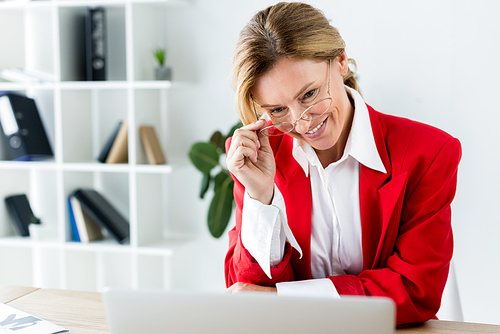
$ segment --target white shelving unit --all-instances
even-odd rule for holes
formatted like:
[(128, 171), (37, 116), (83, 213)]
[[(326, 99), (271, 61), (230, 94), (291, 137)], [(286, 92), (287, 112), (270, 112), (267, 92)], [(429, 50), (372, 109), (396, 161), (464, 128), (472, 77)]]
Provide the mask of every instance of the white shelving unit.
[[(162, 146), (166, 148), (168, 139), (168, 92), (173, 87), (170, 81), (153, 81), (154, 61), (151, 51), (158, 46), (168, 46), (165, 31), (168, 27), (167, 12), (187, 5), (184, 1), (157, 0), (41, 0), (0, 2), (0, 41), (0, 69), (18, 67), (54, 74), (55, 82), (34, 84), (0, 82), (0, 91), (20, 92), (35, 99), (54, 152), (54, 160), (41, 162), (20, 162), (8, 161), (4, 150), (0, 148), (0, 197), (21, 193), (27, 194), (34, 212), (43, 222), (43, 232), (40, 240), (18, 237), (5, 206), (0, 204), (0, 264), (5, 269), (0, 277), (0, 284), (23, 285), (97, 291), (108, 285), (169, 288), (172, 274), (171, 259), (174, 253), (169, 232), (167, 196), (172, 166), (149, 166), (138, 136), (138, 127), (143, 124), (154, 125)], [(92, 187), (105, 195), (130, 222), (130, 245), (121, 245), (112, 239), (86, 244), (72, 242), (68, 215), (67, 196), (79, 187)], [(106, 8), (107, 30), (107, 82), (84, 82), (84, 19), (87, 8), (98, 6)], [(101, 164), (95, 159), (116, 124), (127, 116), (129, 123), (129, 164)]]

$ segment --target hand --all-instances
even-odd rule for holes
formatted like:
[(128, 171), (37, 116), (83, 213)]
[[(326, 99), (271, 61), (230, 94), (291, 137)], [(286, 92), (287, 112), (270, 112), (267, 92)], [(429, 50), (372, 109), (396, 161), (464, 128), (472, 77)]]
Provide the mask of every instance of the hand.
[(269, 138), (261, 134), (259, 130), (266, 126), (266, 122), (263, 119), (243, 127), (235, 131), (231, 144), (226, 156), (228, 169), (245, 187), (250, 197), (267, 205), (271, 203), (273, 196), (274, 188), (275, 164), (273, 152), (269, 143)]
[(234, 293), (245, 292), (266, 292), (277, 293), (277, 288), (275, 287), (260, 286), (254, 284), (237, 282), (231, 286), (226, 290), (226, 292), (234, 294)]

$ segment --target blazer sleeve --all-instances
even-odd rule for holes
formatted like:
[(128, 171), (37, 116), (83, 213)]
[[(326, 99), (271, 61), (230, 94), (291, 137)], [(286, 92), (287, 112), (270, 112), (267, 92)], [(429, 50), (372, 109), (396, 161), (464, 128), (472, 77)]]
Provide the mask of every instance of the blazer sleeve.
[(401, 219), (393, 252), (384, 260), (384, 264), (377, 268), (362, 271), (359, 275), (345, 275), (329, 277), (341, 295), (359, 295), (384, 296), (392, 298), (397, 306), (397, 324), (400, 325), (424, 322), (435, 316), (440, 306), (442, 293), (447, 280), (453, 249), (453, 242), (451, 222), (451, 204), (456, 191), (458, 165), (461, 157), (461, 147), (458, 140), (450, 137), (442, 146), (432, 161), (422, 173), (419, 179), (411, 181), (416, 185), (406, 194), (401, 215)]
[[(288, 242), (286, 242), (284, 255), (283, 259), (277, 267), (271, 267), (271, 280), (265, 273), (257, 262), (243, 245), (241, 239), (242, 209), (243, 209), (245, 188), (233, 174), (232, 176), (235, 182), (234, 187), (234, 197), (236, 205), (236, 210), (235, 215), (236, 223), (235, 227), (228, 232), (229, 240), (229, 248), (225, 260), (225, 270), (226, 286), (228, 287), (237, 282), (250, 283), (265, 286), (273, 286), (279, 282), (291, 281), (295, 280), (294, 272), (290, 262), (292, 252), (292, 248)], [(231, 138), (226, 141), (226, 150), (229, 149)]]

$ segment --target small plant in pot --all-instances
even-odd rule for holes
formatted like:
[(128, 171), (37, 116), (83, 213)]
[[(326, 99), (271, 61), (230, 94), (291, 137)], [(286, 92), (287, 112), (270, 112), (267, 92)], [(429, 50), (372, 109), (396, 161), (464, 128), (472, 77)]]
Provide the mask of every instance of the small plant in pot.
[(167, 54), (167, 52), (165, 48), (160, 48), (160, 47), (153, 50), (153, 54), (159, 66), (155, 68), (155, 79), (158, 80), (172, 80), (172, 70), (170, 67), (166, 66), (165, 65)]

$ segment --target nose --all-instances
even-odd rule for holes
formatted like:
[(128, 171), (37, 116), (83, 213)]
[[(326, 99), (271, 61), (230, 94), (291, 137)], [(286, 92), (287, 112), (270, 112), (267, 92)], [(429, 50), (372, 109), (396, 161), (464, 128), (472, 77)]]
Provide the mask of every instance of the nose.
[(302, 134), (308, 131), (310, 126), (311, 119), (309, 118), (304, 118), (304, 117), (300, 119), (295, 123), (295, 131)]

